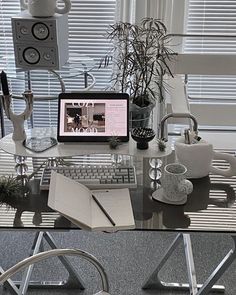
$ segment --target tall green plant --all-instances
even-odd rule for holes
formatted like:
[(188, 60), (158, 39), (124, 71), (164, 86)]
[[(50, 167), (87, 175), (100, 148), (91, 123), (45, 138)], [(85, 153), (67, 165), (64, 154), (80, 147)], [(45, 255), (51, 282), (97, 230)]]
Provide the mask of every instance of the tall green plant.
[[(165, 87), (163, 80), (163, 76), (166, 74), (172, 74), (167, 62), (173, 55), (173, 51), (166, 46), (169, 44), (170, 39), (167, 35), (167, 30), (165, 26), (160, 20), (152, 18), (144, 18), (139, 25), (126, 22), (119, 22), (110, 26), (107, 37), (113, 42), (113, 64), (115, 65), (115, 69), (112, 78), (114, 88), (118, 87), (121, 92), (129, 92), (132, 102), (142, 107), (146, 106), (158, 99), (161, 101), (164, 99), (163, 91)], [(110, 62), (108, 57), (102, 61), (106, 64)]]

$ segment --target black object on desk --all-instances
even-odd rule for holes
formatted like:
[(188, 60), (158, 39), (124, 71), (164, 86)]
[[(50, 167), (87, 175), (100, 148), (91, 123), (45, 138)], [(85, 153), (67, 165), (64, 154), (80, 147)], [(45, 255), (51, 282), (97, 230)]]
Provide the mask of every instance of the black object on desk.
[(114, 221), (111, 217), (107, 212), (105, 209), (98, 200), (95, 195), (92, 195), (93, 200), (95, 201), (98, 206), (108, 219), (111, 223), (114, 227), (116, 225)]
[(137, 148), (142, 150), (147, 149), (148, 149), (148, 142), (155, 138), (155, 134), (154, 130), (150, 128), (145, 128), (139, 127), (137, 128), (132, 129), (131, 134), (132, 138), (137, 142)]
[(3, 95), (9, 95), (9, 91), (7, 77), (7, 75), (6, 74), (3, 70), (0, 75), (1, 82)]
[[(7, 76), (5, 72), (3, 70), (0, 75), (1, 85), (2, 87), (2, 91), (3, 95), (8, 96), (9, 94), (9, 89), (8, 85)], [(0, 117), (1, 121), (1, 136), (3, 137), (5, 136), (4, 123), (4, 117), (2, 103), (2, 99), (0, 99), (0, 113), (1, 119)]]

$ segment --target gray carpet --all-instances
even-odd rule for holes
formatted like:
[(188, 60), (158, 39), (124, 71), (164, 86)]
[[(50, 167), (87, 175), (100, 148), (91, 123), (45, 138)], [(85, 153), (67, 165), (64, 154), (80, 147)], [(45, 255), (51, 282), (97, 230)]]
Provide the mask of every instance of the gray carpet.
[[(145, 232), (120, 232), (115, 234), (95, 233), (89, 233), (82, 231), (69, 231), (71, 232), (52, 233), (60, 248), (79, 248), (89, 252), (97, 257), (104, 266), (109, 276), (110, 288), (111, 295), (171, 294), (188, 294), (188, 292), (152, 291), (145, 291), (141, 289), (142, 284), (146, 277), (155, 266), (174, 237), (175, 235), (171, 233)], [(227, 235), (215, 234), (210, 235), (204, 234), (192, 234), (193, 248), (199, 283), (206, 279), (209, 274), (233, 245), (231, 238)], [(0, 253), (0, 259), (2, 267), (6, 269), (29, 254), (31, 244), (34, 236), (32, 232), (15, 232), (1, 232), (0, 237), (1, 252)], [(94, 268), (86, 262), (79, 258), (71, 257), (70, 259), (75, 267), (77, 268), (86, 285), (86, 290), (81, 292), (71, 290), (57, 291), (48, 290), (40, 291), (29, 291), (29, 294), (43, 294), (47, 295), (62, 294), (80, 294), (85, 295), (92, 294), (101, 289), (100, 281)], [(162, 278), (168, 281), (173, 281), (186, 282), (187, 278), (183, 247), (181, 243), (164, 268), (161, 274)], [(60, 262), (55, 258), (36, 264), (33, 279), (40, 278), (61, 279), (66, 277), (66, 273), (60, 265)], [(218, 282), (226, 287), (225, 295), (236, 295), (235, 274), (235, 263), (233, 263)], [(8, 295), (10, 293), (4, 289), (0, 289), (0, 294)], [(49, 248), (45, 242), (45, 249)], [(20, 277), (19, 274), (16, 279)]]

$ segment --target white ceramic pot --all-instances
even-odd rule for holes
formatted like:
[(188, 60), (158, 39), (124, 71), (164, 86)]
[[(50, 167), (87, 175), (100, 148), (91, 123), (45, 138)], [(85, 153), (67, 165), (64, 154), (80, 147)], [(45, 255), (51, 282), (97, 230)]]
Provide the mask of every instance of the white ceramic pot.
[(70, 0), (62, 0), (65, 4), (64, 8), (58, 8), (57, 5), (57, 0), (27, 0), (29, 1), (24, 0), (20, 0), (23, 8), (28, 10), (31, 15), (35, 17), (50, 17), (54, 15), (55, 13), (64, 14), (69, 12), (71, 8), (71, 4)]
[[(215, 152), (213, 149), (213, 145), (203, 140), (199, 141), (198, 143), (192, 144), (184, 144), (184, 138), (181, 137), (178, 141), (175, 142), (175, 146), (176, 160), (187, 168), (187, 172), (186, 176), (189, 178), (201, 178), (207, 176), (210, 172), (224, 176), (228, 177), (236, 175), (236, 158), (230, 154)], [(212, 166), (212, 159), (217, 159), (224, 160), (228, 162), (230, 166), (228, 169), (224, 169), (216, 168)]]

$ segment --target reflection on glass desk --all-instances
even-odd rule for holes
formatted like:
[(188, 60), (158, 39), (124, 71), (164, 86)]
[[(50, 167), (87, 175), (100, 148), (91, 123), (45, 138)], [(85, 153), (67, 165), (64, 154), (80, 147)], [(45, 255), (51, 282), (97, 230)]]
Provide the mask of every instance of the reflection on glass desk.
[[(59, 70), (41, 69), (20, 69), (15, 67), (15, 60), (14, 55), (6, 56), (0, 56), (0, 68), (6, 72), (8, 77), (11, 81), (13, 98), (23, 99), (21, 93), (14, 93), (19, 91), (19, 82), (25, 82), (25, 90), (31, 90), (38, 87), (32, 87), (33, 82), (47, 83), (50, 88), (55, 81), (60, 84), (60, 92), (65, 92), (66, 88), (65, 79), (81, 76), (83, 80), (82, 89), (87, 91), (94, 87), (96, 80), (91, 72), (96, 66), (95, 60), (87, 56), (79, 54), (71, 54), (69, 59), (67, 63)], [(53, 100), (58, 98), (58, 92), (50, 94), (49, 93), (42, 95), (34, 93), (34, 100)], [(55, 87), (52, 86), (53, 92), (55, 92)], [(76, 83), (76, 85), (80, 85), (80, 83)]]
[[(159, 231), (163, 230), (221, 232), (232, 233), (236, 233), (236, 210), (235, 201), (236, 177), (228, 178), (211, 175), (205, 178), (192, 180), (194, 187), (193, 191), (188, 197), (188, 202), (184, 205), (170, 205), (159, 202), (152, 199), (151, 195), (158, 183), (150, 179), (148, 171), (150, 168), (149, 158), (145, 158), (143, 162), (143, 171), (138, 170), (138, 189), (130, 189), (131, 198), (136, 225), (136, 230), (153, 230)], [(76, 229), (76, 226), (56, 212), (47, 207), (47, 191), (40, 191), (39, 185), (41, 169), (30, 181), (28, 185), (29, 194), (22, 198), (18, 199), (12, 198), (0, 207), (0, 228), (17, 228), (62, 229)], [(15, 173), (15, 167), (14, 156), (8, 154), (0, 150), (0, 175), (10, 175)], [(27, 163), (29, 168), (28, 175), (43, 162), (43, 159), (28, 158)], [(169, 162), (174, 162), (174, 152), (166, 157), (162, 158), (163, 166)], [(225, 165), (220, 162), (215, 161), (213, 165)], [(69, 160), (72, 161), (77, 158), (75, 156)]]
[[(87, 56), (79, 54), (71, 54), (69, 59), (67, 63), (62, 67), (60, 71), (56, 71), (61, 77), (63, 79), (75, 77), (84, 73), (85, 72), (90, 72), (96, 65), (95, 60)], [(0, 68), (4, 70), (7, 73), (9, 78), (14, 79), (21, 80), (25, 80), (25, 74), (26, 70), (19, 69), (15, 67), (15, 59), (13, 54), (9, 56), (0, 56)], [(38, 81), (40, 76), (40, 80), (45, 81), (58, 79), (53, 75), (49, 74), (47, 70), (37, 69), (33, 69), (35, 70), (30, 70), (31, 74), (31, 81)]]

